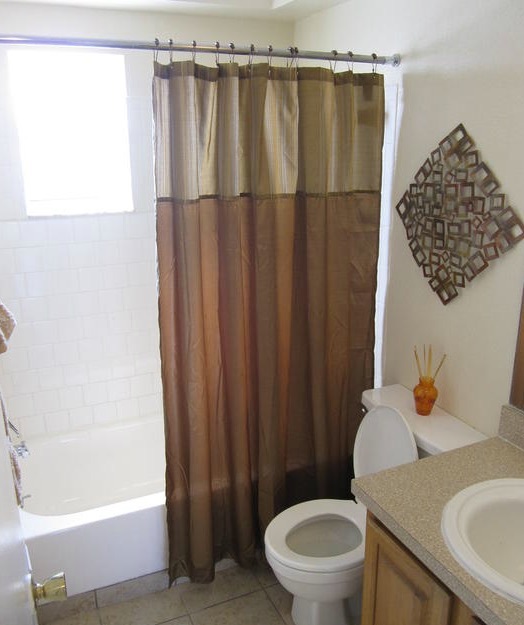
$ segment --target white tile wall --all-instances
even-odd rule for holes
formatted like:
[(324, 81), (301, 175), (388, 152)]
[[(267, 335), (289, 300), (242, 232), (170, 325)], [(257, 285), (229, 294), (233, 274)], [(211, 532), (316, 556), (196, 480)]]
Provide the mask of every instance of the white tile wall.
[(18, 325), (11, 339), (8, 351), (0, 358), (0, 382), (11, 418), (26, 438), (154, 414), (161, 414), (162, 409), (157, 311), (154, 213), (150, 211), (125, 214), (12, 221), (0, 221), (0, 298), (16, 316)]

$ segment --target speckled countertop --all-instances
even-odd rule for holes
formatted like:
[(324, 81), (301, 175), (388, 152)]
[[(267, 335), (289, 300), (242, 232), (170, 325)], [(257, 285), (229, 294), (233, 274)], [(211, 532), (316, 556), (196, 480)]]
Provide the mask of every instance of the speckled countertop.
[(524, 607), (506, 599), (494, 593), (478, 582), (457, 563), (445, 545), (440, 530), (441, 515), (444, 506), (457, 492), (474, 483), (486, 480), (508, 477), (524, 478), (524, 451), (499, 437), (495, 437), (485, 441), (375, 474), (352, 480), (352, 492), (411, 552), (488, 625), (524, 625)]

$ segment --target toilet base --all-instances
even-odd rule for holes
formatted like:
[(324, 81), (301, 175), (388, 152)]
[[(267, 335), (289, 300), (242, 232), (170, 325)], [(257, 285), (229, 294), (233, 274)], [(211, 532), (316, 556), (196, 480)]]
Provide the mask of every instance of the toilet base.
[(292, 618), (295, 625), (358, 625), (360, 621), (359, 615), (355, 614), (355, 606), (351, 606), (349, 598), (330, 602), (321, 602), (309, 600), (295, 595), (293, 599), (292, 610)]

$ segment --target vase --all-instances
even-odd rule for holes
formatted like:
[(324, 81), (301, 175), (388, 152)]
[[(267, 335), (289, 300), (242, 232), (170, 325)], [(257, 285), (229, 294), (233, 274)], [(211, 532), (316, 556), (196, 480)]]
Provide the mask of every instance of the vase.
[(430, 414), (438, 395), (438, 391), (434, 384), (434, 378), (424, 376), (419, 378), (419, 382), (413, 390), (416, 412), (420, 415), (426, 416)]

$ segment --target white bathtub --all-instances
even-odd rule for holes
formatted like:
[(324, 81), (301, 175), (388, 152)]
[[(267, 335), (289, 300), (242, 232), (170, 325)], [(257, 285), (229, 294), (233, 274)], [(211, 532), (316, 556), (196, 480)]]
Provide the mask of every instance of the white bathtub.
[(27, 441), (31, 456), (21, 460), (23, 492), (30, 495), (20, 513), (24, 535), (28, 547), (35, 579), (39, 581), (60, 571), (65, 571), (69, 596), (109, 585), (167, 568), (167, 541), (164, 486), (165, 464), (163, 422), (159, 417), (101, 427), (65, 435)]

